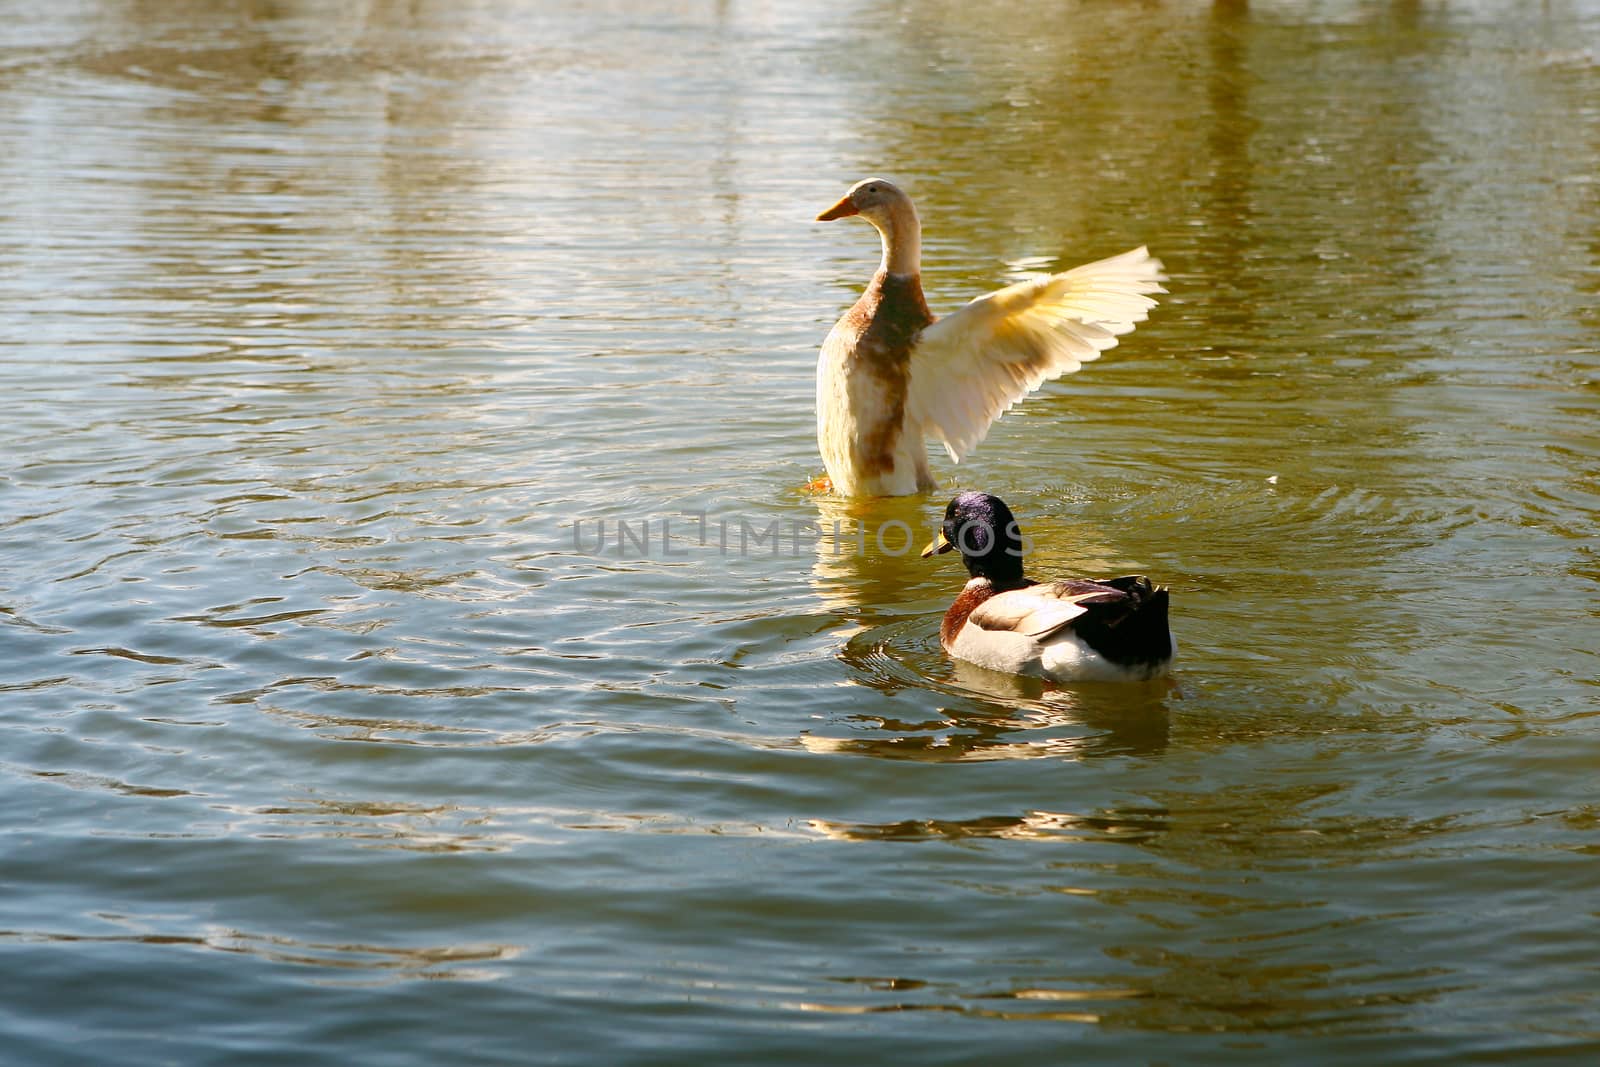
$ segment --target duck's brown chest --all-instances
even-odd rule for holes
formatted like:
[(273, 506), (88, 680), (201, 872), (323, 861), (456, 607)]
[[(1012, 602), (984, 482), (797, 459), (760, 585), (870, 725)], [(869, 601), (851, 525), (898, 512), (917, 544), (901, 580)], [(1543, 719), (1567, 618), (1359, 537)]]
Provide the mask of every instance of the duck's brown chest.
[(909, 361), (911, 349), (919, 332), (933, 321), (922, 292), (919, 275), (897, 275), (880, 271), (847, 314), (846, 322), (851, 333), (856, 339), (855, 348), (856, 358), (865, 366), (886, 368), (897, 363), (903, 368)]
[(925, 303), (918, 275), (899, 275), (879, 272), (841, 322), (850, 341), (846, 376), (868, 386), (876, 400), (874, 417), (861, 427), (857, 458), (865, 473), (880, 474), (894, 470), (896, 445), (902, 428), (909, 385), (911, 352), (918, 334), (934, 320)]
[(940, 636), (941, 646), (948, 650), (972, 613), (982, 604), (995, 595), (996, 591), (992, 584), (985, 579), (980, 578), (969, 581), (945, 615), (940, 628)]

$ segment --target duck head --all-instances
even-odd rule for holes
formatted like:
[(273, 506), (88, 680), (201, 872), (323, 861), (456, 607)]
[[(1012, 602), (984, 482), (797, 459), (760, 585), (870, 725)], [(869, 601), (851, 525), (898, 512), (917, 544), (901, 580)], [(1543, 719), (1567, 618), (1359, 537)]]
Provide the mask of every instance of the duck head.
[(875, 177), (859, 181), (835, 204), (817, 216), (817, 221), (829, 221), (859, 215), (873, 225), (881, 235), (884, 252), (883, 271), (900, 274), (914, 274), (919, 272), (920, 250), (920, 222), (915, 208), (909, 196), (891, 182)]
[(996, 496), (975, 492), (964, 492), (948, 503), (939, 533), (921, 553), (924, 558), (959, 549), (970, 575), (975, 578), (981, 577), (1002, 588), (1023, 584), (1023, 544), (1020, 528), (1008, 506)]

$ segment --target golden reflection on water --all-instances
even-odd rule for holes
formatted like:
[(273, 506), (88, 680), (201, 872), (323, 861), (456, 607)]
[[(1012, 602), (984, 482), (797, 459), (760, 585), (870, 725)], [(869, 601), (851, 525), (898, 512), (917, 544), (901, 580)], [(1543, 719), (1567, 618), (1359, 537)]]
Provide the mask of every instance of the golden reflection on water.
[(942, 502), (936, 512), (932, 501), (916, 497), (886, 498), (851, 498), (823, 492), (812, 497), (816, 518), (812, 587), (825, 608), (841, 615), (846, 636), (891, 606), (902, 603), (930, 584), (931, 575), (937, 571), (936, 562), (918, 558), (942, 516)]
[[(1369, 1019), (1369, 1033), (1404, 1032), (1405, 1006), (1428, 1003), (1469, 985), (1452, 979), (1449, 968), (1408, 968), (1401, 964), (1374, 975), (1364, 964), (1281, 961), (1242, 954), (1201, 955), (1145, 946), (1109, 946), (1104, 952), (1109, 959), (1138, 970), (1064, 978), (1060, 985), (1022, 985), (1009, 989), (963, 989), (910, 977), (887, 979), (838, 979), (883, 995), (868, 1003), (812, 1001), (795, 1004), (796, 1010), (834, 1014), (874, 1014), (883, 1012), (936, 1011), (991, 1018), (1107, 1025), (1138, 1030), (1268, 1032), (1290, 1028), (1333, 1026), (1353, 1012), (1363, 1012)], [(1382, 993), (1368, 993), (1361, 987), (1376, 980), (1392, 986)], [(990, 1007), (996, 1001), (1013, 1003), (1014, 1007)]]
[(1115, 841), (1128, 844), (1147, 844), (1168, 830), (1163, 812), (1149, 810), (1129, 809), (1084, 815), (1061, 812), (1034, 811), (1015, 816), (997, 816), (956, 820), (911, 820), (880, 824), (847, 823), (825, 820), (812, 820), (807, 824), (819, 834), (830, 839), (864, 841), (909, 841), (935, 839), (994, 838), (1010, 840), (1069, 841)]
[[(119, 944), (192, 949), (255, 957), (265, 962), (331, 969), (332, 974), (311, 979), (314, 985), (383, 984), (415, 980), (496, 981), (507, 973), (498, 965), (521, 956), (524, 946), (504, 944), (469, 944), (414, 947), (376, 944), (310, 941), (278, 935), (255, 933), (224, 926), (212, 926), (197, 934), (133, 933), (114, 935), (84, 935), (35, 930), (0, 930), (0, 944)], [(132, 916), (101, 914), (97, 918), (123, 926), (140, 927), (149, 924)], [(337, 976), (340, 971), (364, 973), (360, 980)]]
[[(1090, 690), (1092, 700), (1073, 690), (1058, 690), (1040, 697), (1008, 702), (997, 698), (996, 689), (971, 688), (966, 699), (953, 699), (934, 716), (913, 721), (870, 714), (853, 715), (849, 724), (862, 735), (845, 737), (802, 734), (799, 741), (809, 752), (844, 753), (932, 763), (1053, 758), (1070, 760), (1117, 755), (1150, 756), (1160, 753), (1170, 741), (1170, 714), (1160, 695), (1166, 686), (1119, 686), (1112, 692)], [(953, 697), (961, 690), (947, 690)]]
[[(1594, 55), (1571, 3), (1519, 13), (1422, 3), (858, 4), (845, 9), (667, 5), (649, 17), (535, 5), (200, 3), (19, 7), (51, 44), (5, 37), (0, 284), (17, 303), (12, 511), (0, 522), (18, 557), (6, 589), (7, 807), (41, 815), (8, 838), (8, 948), (53, 948), (16, 982), (16, 1017), (60, 1015), (63, 1049), (157, 1025), (99, 970), (108, 955), (161, 981), (183, 977), (167, 946), (344, 981), (512, 978), (486, 1016), (419, 1012), (419, 1027), (472, 1041), (544, 998), (598, 1036), (640, 1006), (715, 1055), (738, 1051), (779, 1010), (849, 1016), (914, 1012), (1081, 1026), (1086, 1058), (1183, 1058), (1201, 1030), (1247, 1040), (1395, 1031), (1397, 1057), (1531, 1046), (1586, 1024), (1581, 907), (1599, 817), (1576, 796), (1592, 767), (1594, 582), (1597, 202)], [(928, 297), (941, 313), (1021, 272), (1150, 244), (1172, 271), (1171, 294), (1129, 343), (1009, 413), (967, 465), (933, 457), (945, 489), (919, 501), (796, 499), (790, 472), (816, 469), (809, 404), (815, 345), (864, 277), (860, 246), (806, 228), (819, 190), (877, 171), (904, 181), (925, 213)], [(948, 661), (935, 637), (962, 568), (915, 555), (951, 493), (969, 485), (1006, 496), (1036, 543), (1034, 574), (1144, 572), (1173, 587), (1180, 662), (1172, 687), (1053, 687)], [(802, 560), (598, 560), (530, 530), (614, 506), (666, 513), (682, 504), (803, 515), (829, 534)], [(281, 937), (275, 915), (376, 869), (379, 883), (337, 936)], [(553, 975), (454, 891), (476, 878), (505, 888), (493, 909), (579, 964)], [(268, 966), (207, 974), (240, 1002), (283, 992)], [(396, 883), (428, 895), (413, 945), (395, 944)], [(312, 857), (328, 865), (275, 895), (261, 879)], [(555, 918), (528, 905), (546, 891), (571, 892), (572, 910)], [(779, 953), (794, 993), (766, 994)], [(1499, 1031), (1475, 1046), (1454, 1020)]]
[[(1405, 1008), (1475, 987), (1456, 967), (1373, 958), (1334, 947), (1354, 931), (1416, 917), (1421, 902), (1363, 915), (1330, 912), (1325, 899), (1284, 897), (1271, 892), (1263, 872), (1295, 869), (1309, 848), (1322, 867), (1364, 864), (1377, 855), (1408, 848), (1462, 828), (1429, 820), (1316, 818), (1312, 810), (1339, 787), (1301, 784), (1264, 792), (1225, 788), (1209, 793), (1151, 793), (1149, 807), (1119, 807), (1081, 814), (1033, 810), (1014, 817), (959, 820), (912, 820), (874, 825), (813, 821), (812, 830), (833, 840), (904, 843), (931, 840), (1022, 842), (1065, 849), (1049, 868), (1077, 877), (1024, 891), (1063, 897), (1059, 928), (1043, 934), (1042, 952), (1053, 939), (1072, 942), (1110, 911), (1148, 930), (1148, 937), (1103, 941), (1098, 950), (1112, 967), (1008, 989), (927, 980), (911, 973), (888, 979), (837, 978), (885, 995), (847, 1002), (811, 1001), (796, 1006), (799, 1010), (832, 1013), (935, 1011), (1011, 1019), (1110, 1025), (1144, 1030), (1258, 1032), (1333, 1025), (1357, 1012), (1375, 1032), (1404, 1029)], [(1169, 862), (1180, 862), (1195, 875), (1179, 882), (1167, 874)], [(984, 888), (1002, 898), (1019, 891), (1002, 880)], [(1292, 860), (1284, 864), (1285, 837), (1293, 838)], [(1031, 1009), (1064, 1001), (1071, 1010)], [(995, 1000), (1016, 1002), (1015, 1008), (989, 1008)], [(1102, 846), (1127, 848), (1123, 860)]]

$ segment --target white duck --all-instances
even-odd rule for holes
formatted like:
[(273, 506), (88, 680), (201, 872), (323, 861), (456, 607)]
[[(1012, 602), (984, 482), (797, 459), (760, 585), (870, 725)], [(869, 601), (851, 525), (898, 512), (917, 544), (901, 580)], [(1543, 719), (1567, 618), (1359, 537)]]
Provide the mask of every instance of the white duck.
[(1145, 576), (1128, 576), (1104, 580), (1073, 578), (1038, 583), (1024, 576), (1022, 534), (1008, 506), (996, 496), (965, 491), (949, 503), (939, 533), (922, 553), (924, 558), (958, 548), (971, 578), (943, 617), (940, 643), (950, 656), (1005, 673), (1037, 675), (1060, 681), (1100, 680), (1127, 681), (1154, 679), (1166, 673), (1177, 650), (1168, 626), (1168, 589), (1153, 586)]
[(1157, 302), (1147, 294), (1164, 293), (1162, 265), (1143, 247), (1058, 274), (1014, 284), (975, 299), (960, 310), (937, 321), (927, 308), (920, 282), (920, 222), (910, 197), (881, 177), (862, 180), (817, 219), (824, 222), (859, 214), (878, 230), (883, 243), (880, 267), (857, 302), (837, 322), (821, 347), (817, 381), (818, 444), (833, 490), (844, 494), (903, 495), (935, 488), (923, 439), (937, 438), (957, 464), (983, 439), (993, 421), (1044, 382), (1074, 371), (1115, 345)]

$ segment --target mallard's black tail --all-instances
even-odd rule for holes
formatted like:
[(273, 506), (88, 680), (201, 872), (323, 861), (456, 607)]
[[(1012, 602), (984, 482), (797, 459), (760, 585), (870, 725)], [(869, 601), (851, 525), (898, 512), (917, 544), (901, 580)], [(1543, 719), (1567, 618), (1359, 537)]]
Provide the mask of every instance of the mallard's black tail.
[(1167, 588), (1154, 586), (1144, 575), (1129, 575), (1099, 582), (1126, 595), (1111, 603), (1101, 605), (1074, 624), (1074, 629), (1094, 650), (1111, 662), (1126, 666), (1155, 665), (1166, 662), (1172, 656), (1172, 644), (1168, 621), (1169, 594)]

